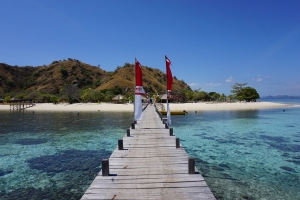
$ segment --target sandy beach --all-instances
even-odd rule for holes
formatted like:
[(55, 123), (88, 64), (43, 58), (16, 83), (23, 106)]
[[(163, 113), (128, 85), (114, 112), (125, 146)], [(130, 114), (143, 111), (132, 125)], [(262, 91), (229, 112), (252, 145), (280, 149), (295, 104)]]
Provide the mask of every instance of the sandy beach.
[[(267, 102), (246, 102), (224, 103), (219, 103), (202, 102), (198, 103), (170, 103), (170, 107), (171, 111), (181, 111), (185, 110), (189, 112), (190, 111), (216, 111), (221, 110), (252, 110), (261, 109), (278, 108), (282, 108), (293, 107), (296, 105)], [(102, 103), (81, 103), (71, 104), (63, 103), (59, 104), (47, 103), (38, 103), (34, 106), (26, 109), (26, 111), (53, 111), (57, 112), (59, 111), (63, 112), (67, 111), (71, 112), (73, 111), (77, 112), (82, 111), (80, 112), (87, 111), (95, 111), (100, 112), (98, 111), (113, 112), (133, 112), (134, 108), (133, 104), (124, 104)], [(10, 105), (0, 105), (0, 110), (10, 110)], [(166, 104), (164, 104), (164, 105), (166, 109)]]

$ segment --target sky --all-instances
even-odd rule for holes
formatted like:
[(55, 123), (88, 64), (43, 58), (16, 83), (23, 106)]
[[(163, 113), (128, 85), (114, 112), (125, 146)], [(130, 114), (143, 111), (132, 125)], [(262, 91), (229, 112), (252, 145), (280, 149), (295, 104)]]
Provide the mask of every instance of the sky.
[(192, 89), (229, 95), (232, 86), (236, 83), (249, 83), (246, 85), (255, 88), (261, 97), (269, 95), (300, 95), (300, 0), (294, 0), (191, 0), (90, 0), (86, 1), (78, 0), (0, 0), (0, 63), (21, 66), (36, 66), (47, 65), (56, 60), (72, 58), (94, 66), (100, 66), (103, 70), (112, 71), (126, 63), (134, 63), (135, 56), (141, 65), (159, 69), (165, 73), (165, 54), (172, 62), (171, 68), (173, 76), (180, 80), (184, 80)]

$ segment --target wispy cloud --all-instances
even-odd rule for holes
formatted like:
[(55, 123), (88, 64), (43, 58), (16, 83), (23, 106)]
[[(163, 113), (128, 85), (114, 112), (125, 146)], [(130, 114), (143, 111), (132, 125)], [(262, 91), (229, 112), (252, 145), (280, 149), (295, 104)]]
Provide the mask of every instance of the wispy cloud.
[(224, 81), (228, 83), (234, 82), (234, 78), (231, 76)]
[(256, 82), (261, 82), (263, 80), (260, 74), (258, 74), (258, 76), (253, 80)]
[(191, 87), (196, 87), (200, 85), (199, 83), (189, 83), (188, 85)]
[(204, 85), (207, 87), (217, 87), (223, 85), (222, 83), (205, 83)]

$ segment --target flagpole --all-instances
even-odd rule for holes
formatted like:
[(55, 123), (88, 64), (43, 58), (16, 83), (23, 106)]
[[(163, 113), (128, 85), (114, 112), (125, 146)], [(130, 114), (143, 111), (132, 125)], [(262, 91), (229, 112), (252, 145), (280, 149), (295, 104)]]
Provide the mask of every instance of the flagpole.
[(136, 102), (135, 101), (135, 97), (136, 83), (136, 58), (135, 56), (134, 67), (134, 81), (135, 79), (134, 84), (134, 103), (133, 101), (134, 105), (134, 109), (133, 122), (135, 121), (135, 111), (136, 107), (135, 109), (136, 105), (135, 107)]
[[(167, 108), (167, 123), (169, 127), (169, 119), (168, 121), (169, 115), (168, 117), (169, 113), (169, 104), (168, 100), (169, 96), (168, 91), (168, 76), (167, 79), (167, 92), (166, 90), (167, 98), (167, 102), (166, 100)], [(167, 67), (166, 65), (166, 76), (168, 72)], [(166, 61), (166, 54), (165, 56), (165, 63)]]
[(171, 62), (170, 61), (165, 54), (166, 69), (167, 79), (167, 102), (166, 100), (167, 106), (167, 121), (168, 127), (171, 123), (171, 115), (169, 106), (169, 102), (168, 99), (170, 95), (169, 92), (171, 92), (172, 88), (172, 83), (171, 81), (169, 86), (170, 76), (172, 76), (171, 70), (170, 67)]

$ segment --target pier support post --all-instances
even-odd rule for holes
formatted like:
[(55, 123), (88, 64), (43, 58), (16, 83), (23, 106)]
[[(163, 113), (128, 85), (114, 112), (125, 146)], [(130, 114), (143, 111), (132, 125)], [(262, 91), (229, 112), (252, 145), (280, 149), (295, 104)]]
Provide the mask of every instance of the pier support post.
[(127, 137), (130, 137), (130, 129), (127, 129)]
[(179, 138), (176, 137), (176, 148), (180, 148), (180, 142)]
[(188, 173), (191, 174), (195, 174), (195, 159), (194, 158), (190, 158), (189, 156), (188, 161)]
[(165, 123), (165, 129), (168, 129), (169, 128), (168, 123)]
[(121, 140), (118, 140), (118, 148), (119, 150), (123, 150), (123, 139), (119, 139)]
[(134, 124), (137, 124), (137, 121), (135, 119)]
[(135, 123), (131, 123), (131, 129), (135, 129)]
[(109, 176), (109, 159), (102, 159), (102, 176)]
[(173, 136), (173, 128), (170, 128), (169, 131), (170, 136)]

